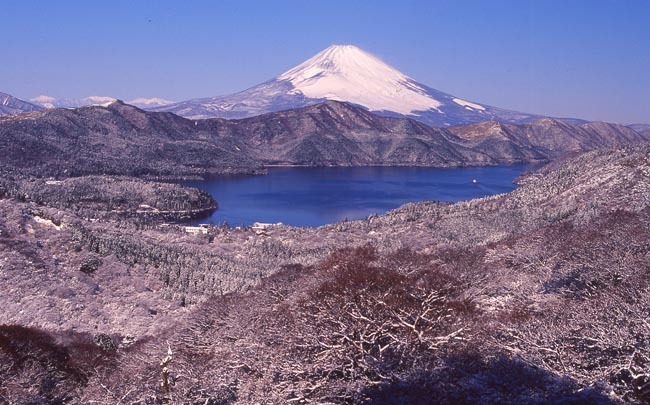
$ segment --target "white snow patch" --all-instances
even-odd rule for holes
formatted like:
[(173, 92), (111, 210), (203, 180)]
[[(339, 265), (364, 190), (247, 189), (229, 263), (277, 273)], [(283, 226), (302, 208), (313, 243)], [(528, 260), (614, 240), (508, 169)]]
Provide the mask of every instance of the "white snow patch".
[(43, 218), (39, 216), (34, 216), (33, 218), (35, 222), (40, 223), (45, 225), (54, 227), (57, 230), (61, 230), (63, 226), (64, 225), (58, 225), (54, 224), (51, 220)]
[(57, 100), (53, 97), (44, 95), (40, 95), (36, 97), (29, 100), (30, 102), (35, 103), (44, 107), (48, 109), (56, 108), (55, 104)]
[(90, 97), (82, 98), (80, 101), (86, 105), (103, 105), (108, 103), (109, 104), (115, 101), (116, 101), (116, 99), (111, 97), (99, 96), (88, 96)]
[(137, 98), (127, 102), (129, 104), (135, 105), (138, 106), (162, 106), (172, 104), (175, 102), (167, 100), (161, 98), (157, 98), (153, 97), (155, 98)]
[(481, 111), (485, 110), (485, 107), (481, 106), (481, 105), (457, 98), (453, 98), (453, 102), (464, 107), (472, 109), (481, 110)]
[(45, 95), (40, 95), (36, 97), (29, 100), (29, 101), (33, 102), (42, 103), (51, 103), (57, 100), (53, 97)]
[(112, 97), (100, 96), (91, 96), (79, 99), (57, 99), (53, 97), (44, 95), (41, 95), (29, 101), (47, 108), (74, 108), (92, 105), (102, 105), (116, 101), (116, 99)]
[(412, 79), (370, 54), (352, 45), (332, 45), (303, 63), (279, 76), (278, 80), (289, 81), (294, 87), (291, 93), (301, 93), (310, 98), (321, 98), (355, 103), (376, 111), (385, 110), (406, 114), (416, 111), (437, 110), (443, 104), (430, 95)]

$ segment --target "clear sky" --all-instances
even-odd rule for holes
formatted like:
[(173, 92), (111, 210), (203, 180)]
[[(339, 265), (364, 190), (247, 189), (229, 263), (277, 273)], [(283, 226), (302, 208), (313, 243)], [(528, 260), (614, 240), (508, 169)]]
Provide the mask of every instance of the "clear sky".
[(531, 113), (628, 123), (650, 123), (650, 1), (642, 0), (433, 1), (330, 0), (326, 1), (159, 1), (56, 1), (0, 0), (0, 90), (27, 100), (43, 93), (58, 98), (103, 95), (129, 100), (138, 97), (160, 97), (178, 101), (239, 91), (274, 77), (332, 44), (354, 44), (375, 55), (422, 83), (472, 101)]

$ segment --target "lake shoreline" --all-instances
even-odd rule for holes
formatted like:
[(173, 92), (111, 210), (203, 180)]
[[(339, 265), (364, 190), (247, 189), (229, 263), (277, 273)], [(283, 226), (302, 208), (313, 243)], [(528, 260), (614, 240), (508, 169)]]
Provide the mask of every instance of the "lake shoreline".
[(190, 220), (187, 224), (212, 223), (227, 223), (234, 226), (250, 226), (253, 222), (275, 223), (280, 222), (293, 226), (320, 226), (347, 220), (363, 219), (372, 214), (382, 214), (411, 202), (426, 201), (457, 202), (511, 191), (518, 187), (516, 181), (524, 175), (539, 168), (541, 164), (515, 164), (513, 165), (442, 168), (412, 166), (388, 166), (320, 167), (282, 166), (268, 167), (266, 176), (220, 176), (205, 180), (181, 182), (186, 186), (195, 187), (210, 194), (219, 204), (219, 209), (210, 215)]

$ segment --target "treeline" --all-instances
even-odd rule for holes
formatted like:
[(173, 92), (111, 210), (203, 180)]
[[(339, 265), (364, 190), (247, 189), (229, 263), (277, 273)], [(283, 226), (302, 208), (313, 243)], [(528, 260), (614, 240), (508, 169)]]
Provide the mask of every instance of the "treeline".
[(243, 291), (247, 287), (258, 283), (264, 271), (240, 262), (236, 262), (225, 257), (207, 252), (201, 245), (165, 243), (150, 241), (140, 235), (132, 236), (124, 232), (110, 231), (102, 228), (92, 229), (81, 226), (73, 228), (73, 241), (87, 250), (100, 256), (114, 255), (118, 260), (131, 266), (140, 265), (152, 272), (163, 282), (167, 289), (163, 296), (179, 301), (184, 304), (196, 303), (211, 295), (219, 295), (236, 291)]
[[(159, 238), (147, 237), (140, 232), (133, 234), (127, 229), (115, 229), (101, 223), (90, 225), (72, 224), (72, 240), (78, 247), (100, 256), (112, 255), (121, 262), (131, 266), (143, 266), (161, 280), (166, 287), (165, 297), (187, 304), (200, 302), (211, 296), (243, 291), (252, 286), (258, 285), (261, 279), (279, 270), (283, 263), (290, 261), (301, 263), (311, 263), (329, 250), (322, 247), (312, 248), (297, 246), (288, 246), (277, 240), (257, 237), (250, 231), (251, 238), (237, 247), (248, 254), (243, 257), (239, 255), (232, 256), (215, 252), (210, 243), (217, 237), (227, 238), (223, 235), (217, 235), (219, 228), (213, 226), (207, 235), (195, 236), (185, 236), (181, 230), (170, 229), (166, 232), (153, 232)], [(183, 238), (192, 238), (191, 243)]]

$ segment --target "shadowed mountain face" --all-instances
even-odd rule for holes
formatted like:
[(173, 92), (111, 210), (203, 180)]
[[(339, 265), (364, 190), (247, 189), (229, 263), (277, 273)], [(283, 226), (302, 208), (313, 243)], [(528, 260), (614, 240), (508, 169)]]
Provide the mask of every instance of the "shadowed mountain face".
[(584, 151), (600, 147), (645, 141), (650, 138), (627, 127), (603, 123), (591, 123), (577, 126), (550, 119), (543, 119), (522, 125), (503, 124), (492, 122), (443, 129), (430, 127), (412, 119), (382, 117), (347, 103), (330, 101), (316, 105), (238, 120), (189, 120), (170, 113), (147, 112), (121, 102), (115, 102), (106, 107), (97, 106), (74, 109), (58, 109), (0, 118), (0, 145), (6, 153), (0, 156), (0, 164), (38, 175), (117, 174), (138, 175), (186, 175), (248, 170), (267, 164), (322, 166), (329, 165), (403, 165), (443, 167), (504, 164), (552, 159), (567, 153)]
[(190, 118), (243, 118), (271, 112), (302, 107), (330, 100), (349, 102), (381, 115), (407, 117), (435, 126), (441, 127), (492, 120), (517, 123), (525, 122), (538, 116), (488, 106), (465, 100), (419, 83), (376, 57), (354, 46), (348, 45), (332, 45), (306, 61), (273, 79), (236, 94), (190, 100), (161, 107), (156, 111), (169, 111)]
[(5, 93), (0, 92), (0, 115), (13, 114), (24, 112), (29, 112), (43, 109), (40, 106), (27, 102)]

